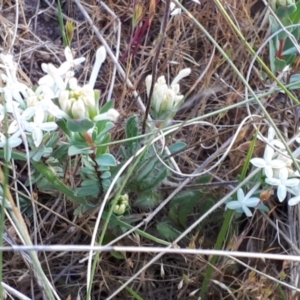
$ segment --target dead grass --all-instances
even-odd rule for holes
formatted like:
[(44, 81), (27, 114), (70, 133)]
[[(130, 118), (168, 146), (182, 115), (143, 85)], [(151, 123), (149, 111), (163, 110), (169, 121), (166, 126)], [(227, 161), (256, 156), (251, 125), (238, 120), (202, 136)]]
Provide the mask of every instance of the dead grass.
[[(186, 14), (174, 18), (168, 22), (165, 38), (158, 60), (158, 75), (168, 74), (171, 79), (184, 67), (192, 68), (191, 76), (182, 81), (182, 91), (190, 95), (175, 119), (185, 120), (229, 106), (243, 99), (244, 85), (205, 36), (190, 20)], [(0, 19), (0, 39), (3, 51), (12, 51), (22, 70), (18, 75), (21, 81), (35, 83), (42, 74), (41, 62), (57, 64), (58, 60), (63, 60), (63, 47), (57, 18), (56, 5), (44, 1), (26, 0), (19, 3), (19, 21), (15, 23), (16, 4), (5, 0)], [(132, 283), (131, 288), (146, 299), (197, 299), (197, 295), (189, 297), (190, 293), (200, 288), (208, 265), (209, 257), (201, 256), (179, 256), (165, 255), (161, 260), (154, 264)], [(34, 229), (32, 215), (27, 211), (23, 213), (31, 234), (38, 232), (38, 244), (89, 244), (95, 221), (96, 212), (90, 212), (81, 217), (73, 217), (75, 207), (67, 200), (38, 192), (36, 206), (39, 227)], [(145, 99), (144, 77), (151, 73), (155, 42), (158, 36), (165, 5), (159, 4), (148, 32), (144, 35), (138, 48), (129, 48), (134, 1), (116, 0), (104, 0), (105, 4), (117, 15), (121, 22), (121, 56), (123, 68), (141, 97)], [(176, 158), (184, 173), (191, 173), (235, 133), (237, 127), (246, 115), (244, 107), (205, 120), (219, 127), (218, 137), (208, 128), (196, 125), (181, 129), (174, 135), (174, 139), (186, 141), (192, 149)], [(233, 299), (220, 284), (236, 289), (235, 299), (283, 299), (277, 286), (271, 281), (232, 260), (223, 258), (218, 260), (207, 299)], [(266, 219), (279, 220), (284, 224), (288, 221), (287, 206), (279, 205), (272, 195), (267, 201), (271, 213), (264, 217), (258, 214), (251, 220), (240, 220), (234, 229), (228, 248), (234, 250), (281, 253), (286, 243), (279, 245), (276, 239), (276, 232)], [(47, 253), (38, 254), (43, 267), (62, 299), (84, 299), (86, 279), (86, 263), (78, 264), (84, 253)], [(209, 32), (228, 54), (241, 73), (245, 75), (250, 63), (251, 55), (220, 13), (212, 0), (206, 0), (199, 6), (191, 1), (185, 1), (186, 6), (193, 15)], [(126, 259), (118, 259), (107, 253), (101, 255), (94, 280), (93, 299), (104, 299), (135, 273), (152, 258), (152, 254), (126, 253)], [(86, 56), (86, 61), (82, 69), (77, 70), (80, 80), (84, 81), (89, 75), (99, 41), (75, 4), (70, 1), (63, 1), (63, 13), (76, 24), (76, 30), (72, 44), (72, 48), (77, 56)], [(226, 5), (228, 11), (248, 42), (256, 49), (265, 37), (267, 26), (258, 32), (264, 15), (260, 13), (263, 8), (260, 2), (228, 0)], [(41, 294), (23, 257), (18, 253), (6, 253), (4, 257), (3, 280), (23, 293), (34, 299), (41, 299)], [(245, 159), (254, 131), (249, 125), (242, 131), (227, 160), (212, 173), (220, 181), (236, 180)], [(122, 117), (114, 132), (115, 138), (122, 139), (124, 119), (133, 114), (143, 115), (132, 93), (118, 74), (113, 91), (113, 97)], [(185, 239), (180, 247), (193, 247), (214, 248), (224, 211), (220, 210), (199, 229)], [(113, 29), (114, 19), (93, 0), (83, 0), (82, 4), (109, 45), (113, 50), (117, 42)], [(244, 264), (278, 278), (283, 271), (289, 278), (289, 265), (268, 261), (244, 259)], [(103, 103), (107, 97), (114, 64), (108, 57), (100, 72), (96, 87), (101, 90)], [(273, 113), (274, 118), (278, 123), (287, 122), (294, 128), (298, 126), (297, 121), (284, 113)], [(257, 91), (266, 88), (257, 69), (252, 75), (250, 84)], [(286, 99), (280, 107), (276, 97), (270, 97), (270, 114), (291, 105)], [(206, 191), (217, 198), (228, 191), (227, 187), (211, 187)], [(166, 217), (166, 209), (150, 224), (147, 230), (155, 234), (155, 224)], [(20, 242), (8, 221), (5, 231), (14, 243)], [(119, 243), (123, 245), (139, 245), (128, 236)], [(123, 290), (116, 299), (134, 299)], [(140, 1), (146, 18), (148, 13), (148, 1)], [(200, 147), (200, 139), (207, 145), (215, 144), (210, 150)], [(133, 203), (132, 216), (146, 212), (135, 209)], [(190, 224), (199, 216), (196, 211), (189, 219)], [(149, 241), (141, 239), (139, 244), (145, 246), (149, 245)], [(205, 74), (198, 84), (194, 84), (205, 70)], [(178, 290), (178, 285), (184, 277), (183, 287)], [(293, 299), (288, 291), (284, 291), (288, 299)], [(13, 41), (13, 33), (16, 29), (18, 33)], [(114, 237), (121, 232), (110, 232)], [(258, 143), (256, 151), (262, 150)], [(262, 57), (267, 57), (267, 48)], [(124, 55), (135, 51), (135, 55)]]

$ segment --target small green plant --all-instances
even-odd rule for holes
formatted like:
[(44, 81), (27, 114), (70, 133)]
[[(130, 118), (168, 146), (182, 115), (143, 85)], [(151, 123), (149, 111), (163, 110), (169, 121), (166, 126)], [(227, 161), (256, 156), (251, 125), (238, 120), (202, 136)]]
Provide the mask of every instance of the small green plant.
[[(294, 26), (278, 33), (269, 43), (270, 66), (273, 73), (276, 74), (276, 72), (281, 72), (291, 65), (291, 67), (295, 64), (299, 47), (295, 46), (295, 42), (298, 43), (300, 36), (300, 30), (298, 26)], [(280, 30), (282, 26), (286, 27), (291, 25), (295, 25), (299, 24), (300, 18), (300, 0), (296, 3), (293, 1), (279, 1), (275, 3), (274, 2), (273, 7), (277, 16), (281, 23), (281, 25), (274, 16), (270, 15), (269, 18), (271, 29), (271, 34), (273, 34)]]

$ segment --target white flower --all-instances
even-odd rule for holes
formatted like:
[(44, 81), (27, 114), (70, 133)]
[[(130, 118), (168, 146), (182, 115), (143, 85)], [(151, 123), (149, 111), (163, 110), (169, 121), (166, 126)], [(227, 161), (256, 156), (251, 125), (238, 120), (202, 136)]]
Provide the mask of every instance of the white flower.
[(300, 196), (296, 196), (294, 197), (293, 197), (288, 200), (288, 204), (289, 206), (293, 206), (299, 203), (300, 201)]
[(96, 121), (108, 120), (114, 122), (116, 122), (119, 116), (120, 115), (118, 111), (112, 108), (113, 109), (110, 109), (105, 113), (100, 114), (94, 117), (93, 120)]
[(98, 48), (96, 52), (96, 59), (93, 67), (88, 85), (93, 89), (100, 69), (102, 65), (106, 58), (106, 50), (104, 46), (102, 46)]
[(171, 2), (170, 5), (170, 15), (173, 16), (181, 14), (181, 9), (180, 7), (176, 8), (176, 6), (174, 2)]
[(45, 113), (43, 109), (39, 106), (36, 110), (33, 122), (29, 122), (25, 129), (30, 132), (31, 132), (34, 143), (37, 148), (41, 143), (43, 138), (43, 131), (51, 131), (56, 130), (58, 126), (55, 122), (44, 122), (45, 117)]
[[(33, 107), (29, 107), (20, 113), (17, 109), (13, 113), (14, 119), (11, 123), (8, 129), (8, 133), (11, 134), (12, 134), (19, 130), (28, 126), (28, 120), (30, 120), (33, 116), (35, 113), (35, 108)], [(20, 127), (21, 125), (21, 129)]]
[(41, 106), (43, 110), (53, 117), (60, 119), (65, 118), (65, 119), (69, 118), (68, 114), (66, 113), (62, 110), (55, 104), (49, 99), (45, 99), (41, 101), (40, 101), (39, 105)]
[(273, 177), (273, 169), (280, 169), (286, 166), (285, 162), (279, 159), (272, 159), (275, 152), (273, 148), (272, 148), (268, 145), (267, 144), (265, 150), (264, 154), (264, 158), (254, 158), (249, 161), (255, 166), (259, 168), (263, 168), (264, 172), (268, 179)]
[[(180, 94), (180, 87), (178, 83), (181, 79), (189, 75), (191, 71), (190, 67), (180, 71), (179, 74), (175, 77), (170, 86), (167, 85), (166, 81), (164, 76), (160, 76), (157, 81), (154, 85), (153, 92), (151, 100), (151, 106), (158, 118), (163, 113), (168, 112), (177, 108), (184, 97), (184, 96)], [(146, 86), (147, 96), (150, 97), (150, 92), (152, 81), (152, 75), (148, 75), (145, 80)]]
[(94, 90), (88, 85), (81, 87), (77, 84), (77, 78), (70, 78), (68, 88), (70, 89), (61, 91), (59, 98), (59, 103), (62, 110), (67, 113), (74, 118), (80, 118), (89, 116), (90, 111), (96, 110), (96, 104)]
[(66, 47), (64, 51), (65, 56), (66, 60), (66, 61), (62, 63), (60, 67), (61, 71), (65, 74), (72, 68), (72, 69), (77, 68), (75, 67), (79, 65), (86, 60), (85, 59), (84, 57), (79, 57), (81, 58), (74, 59), (73, 56), (71, 49), (68, 47)]
[(43, 71), (48, 74), (42, 77), (38, 82), (40, 86), (44, 85), (48, 86), (56, 92), (57, 88), (56, 89), (56, 85), (60, 91), (65, 89), (65, 84), (62, 78), (62, 76), (66, 74), (67, 71), (63, 68), (57, 68), (52, 64), (51, 63), (47, 64), (43, 63), (41, 67), (42, 67)]
[(299, 185), (299, 179), (293, 178), (288, 179), (288, 169), (286, 168), (282, 168), (279, 172), (279, 178), (266, 178), (265, 182), (271, 185), (276, 186), (277, 186), (277, 195), (280, 202), (281, 202), (286, 198), (287, 192), (287, 187), (293, 187)]
[[(11, 157), (11, 154), (12, 148), (18, 147), (22, 142), (22, 140), (20, 137), (21, 132), (19, 131), (18, 131), (8, 138), (6, 138), (6, 136), (4, 134), (0, 133), (0, 148), (4, 148), (5, 153), (4, 153), (6, 162), (7, 161), (9, 161)], [(8, 144), (8, 148), (7, 150), (6, 144)], [(7, 151), (8, 149), (8, 153)]]
[(260, 199), (256, 197), (251, 197), (251, 196), (257, 189), (259, 185), (256, 185), (248, 192), (246, 196), (241, 188), (237, 190), (237, 200), (235, 201), (231, 201), (226, 204), (226, 208), (233, 209), (231, 210), (236, 210), (239, 212), (243, 212), (245, 213), (247, 217), (251, 217), (252, 213), (249, 207), (256, 207), (260, 201)]
[(278, 139), (274, 138), (276, 137), (276, 133), (273, 127), (269, 127), (268, 132), (268, 134), (267, 138), (260, 135), (259, 133), (258, 138), (258, 139), (262, 141), (272, 145), (273, 146), (278, 147), (280, 149), (285, 149), (285, 147), (283, 143)]
[(14, 100), (16, 100), (19, 104), (23, 106), (24, 105), (24, 101), (21, 95), (24, 95), (26, 92), (27, 86), (24, 84), (17, 81), (12, 81), (12, 79), (8, 76), (4, 74), (1, 75), (1, 76), (6, 85), (2, 88), (0, 88), (0, 92), (4, 93), (5, 101), (8, 103)]
[[(300, 185), (298, 185), (291, 187), (287, 187), (288, 192), (289, 192), (295, 196), (291, 198), (290, 198), (288, 202), (288, 205), (291, 206), (298, 204), (300, 201)], [(300, 178), (299, 173), (300, 172), (296, 171), (294, 172), (294, 176)]]

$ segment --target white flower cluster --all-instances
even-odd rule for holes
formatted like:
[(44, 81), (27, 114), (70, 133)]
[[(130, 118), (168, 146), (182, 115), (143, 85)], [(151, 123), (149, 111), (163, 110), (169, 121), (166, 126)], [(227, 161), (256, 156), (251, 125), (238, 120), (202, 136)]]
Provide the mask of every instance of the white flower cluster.
[[(171, 117), (171, 118), (175, 115), (176, 111), (179, 107), (184, 96), (180, 94), (180, 87), (178, 83), (181, 79), (187, 76), (191, 73), (191, 68), (185, 68), (179, 72), (172, 82), (169, 87), (166, 82), (165, 76), (160, 76), (154, 86), (152, 95), (151, 100), (152, 114), (155, 119), (163, 119), (166, 117)], [(148, 75), (145, 80), (146, 86), (147, 96), (150, 97), (150, 91), (152, 83), (152, 75)]]
[[(38, 82), (38, 86), (34, 89), (18, 81), (17, 76), (17, 64), (14, 63), (12, 55), (8, 55), (0, 54), (0, 82), (2, 82), (0, 89), (0, 96), (3, 95), (0, 102), (0, 147), (5, 149), (6, 160), (10, 160), (12, 148), (19, 146), (22, 142), (22, 132), (32, 137), (33, 142), (36, 147), (40, 146), (43, 140), (44, 132), (50, 132), (56, 130), (58, 127), (54, 120), (63, 118), (67, 119), (71, 118), (75, 119), (85, 117), (90, 118), (95, 121), (104, 119), (114, 121), (118, 118), (119, 114), (116, 110), (111, 109), (106, 113), (97, 115), (98, 109), (93, 88), (97, 75), (102, 64), (106, 57), (106, 52), (103, 46), (97, 50), (96, 58), (89, 84), (82, 87), (78, 85), (77, 80), (74, 76), (76, 66), (85, 61), (84, 57), (74, 59), (71, 51), (68, 46), (65, 50), (65, 55), (66, 61), (61, 64), (58, 68), (51, 64), (42, 64), (42, 69), (47, 75), (43, 76)], [(4, 126), (7, 122), (3, 122), (5, 117), (10, 125)]]
[[(282, 202), (287, 198), (287, 192), (293, 195), (288, 201), (289, 206), (295, 205), (300, 202), (300, 184), (299, 175), (298, 171), (295, 171), (292, 164), (293, 163), (285, 149), (285, 147), (281, 141), (275, 138), (275, 131), (271, 126), (268, 131), (268, 137), (262, 140), (266, 139), (269, 144), (266, 145), (263, 158), (253, 158), (250, 162), (255, 166), (263, 169), (266, 176), (265, 183), (277, 187), (277, 196), (279, 201)], [(296, 158), (299, 150), (298, 148), (293, 154)], [(281, 153), (276, 152), (277, 148)]]
[[(283, 143), (276, 138), (275, 131), (271, 126), (268, 131), (268, 136), (263, 138), (258, 138), (263, 141), (267, 142), (264, 153), (263, 158), (253, 158), (249, 161), (256, 167), (262, 169), (266, 177), (265, 179), (264, 186), (269, 185), (277, 188), (277, 196), (279, 201), (282, 202), (287, 198), (288, 192), (293, 196), (288, 199), (288, 205), (291, 206), (298, 204), (300, 201), (300, 173), (293, 168), (292, 159), (290, 159)], [(225, 208), (233, 209), (240, 213), (244, 213), (248, 216), (252, 216), (252, 213), (248, 207), (256, 207), (259, 205), (260, 199), (256, 197), (250, 197), (255, 193), (256, 193), (261, 183), (258, 183), (245, 195), (242, 189), (237, 190), (237, 200), (228, 202)], [(293, 152), (293, 155), (296, 159), (300, 153), (300, 147)]]

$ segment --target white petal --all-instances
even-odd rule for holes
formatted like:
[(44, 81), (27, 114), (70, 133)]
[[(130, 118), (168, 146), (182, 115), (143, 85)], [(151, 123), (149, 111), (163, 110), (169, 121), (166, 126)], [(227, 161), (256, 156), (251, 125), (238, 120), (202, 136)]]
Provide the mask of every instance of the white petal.
[(266, 166), (266, 161), (264, 159), (260, 158), (252, 158), (250, 161), (253, 165), (259, 168), (265, 168)]
[(27, 120), (28, 120), (33, 117), (33, 116), (35, 112), (35, 108), (33, 107), (29, 107), (25, 109), (22, 114), (22, 119)]
[(231, 201), (227, 203), (226, 206), (226, 207), (230, 209), (235, 210), (242, 207), (241, 203), (238, 201)]
[(299, 179), (293, 178), (289, 179), (288, 179), (284, 182), (286, 186), (292, 187), (294, 186), (298, 186), (299, 184)]
[(282, 183), (281, 182), (279, 179), (275, 178), (266, 178), (265, 181), (267, 183), (274, 186), (278, 186)]
[(267, 162), (271, 161), (275, 152), (275, 150), (271, 147), (268, 145), (266, 145), (264, 153), (264, 156), (263, 156), (266, 162)]
[(299, 186), (294, 186), (290, 188), (289, 187), (289, 192), (295, 195), (296, 196), (300, 196), (300, 186), (298, 185)]
[(51, 87), (55, 84), (54, 80), (50, 75), (47, 75), (43, 76), (43, 77), (39, 79), (38, 83), (41, 87), (41, 85), (45, 85)]
[(253, 198), (246, 199), (248, 200), (245, 202), (245, 205), (248, 207), (256, 207), (260, 201), (260, 199), (258, 198), (253, 197)]
[(65, 62), (63, 62), (58, 69), (58, 75), (62, 75), (61, 76), (66, 74), (72, 67), (72, 66), (71, 62), (67, 61)]
[(183, 78), (188, 76), (189, 74), (190, 76), (191, 70), (190, 68), (186, 68), (182, 70), (178, 73), (178, 74), (174, 79), (171, 84), (171, 86), (172, 86), (176, 84)]
[(73, 60), (73, 65), (75, 66), (79, 65), (85, 61), (85, 57), (79, 57), (81, 58), (77, 58)]
[(151, 85), (152, 83), (152, 75), (148, 75), (145, 80), (146, 90), (147, 96), (149, 97)]
[(158, 76), (157, 82), (159, 85), (164, 84), (166, 84), (166, 80), (164, 75), (163, 75), (159, 77)]
[(280, 184), (277, 189), (277, 195), (280, 202), (282, 202), (286, 197), (287, 192), (286, 187), (285, 185)]
[(66, 60), (71, 62), (72, 60), (73, 62), (73, 56), (70, 48), (67, 46), (64, 51), (65, 56)]
[(279, 140), (275, 139), (273, 141), (272, 139), (272, 144), (278, 148), (282, 149), (286, 149), (285, 148), (284, 144)]
[(242, 189), (240, 187), (237, 191), (237, 197), (238, 201), (242, 202), (244, 200), (245, 196), (245, 195)]
[(43, 123), (44, 122), (45, 114), (44, 109), (43, 111), (42, 107), (39, 106), (36, 110), (35, 113), (34, 119), (34, 123), (38, 125)]
[(35, 128), (32, 133), (32, 137), (34, 141), (35, 146), (37, 147), (41, 144), (43, 137), (43, 133), (41, 129), (39, 128)]
[(281, 181), (285, 181), (288, 177), (288, 169), (286, 168), (281, 168), (279, 172), (279, 178)]
[(92, 71), (89, 82), (88, 84), (93, 88), (94, 88), (95, 82), (102, 64), (105, 61), (106, 57), (106, 51), (104, 46), (102, 46), (97, 50), (96, 55), (96, 59)]
[(14, 148), (18, 146), (22, 143), (22, 139), (17, 137), (15, 138), (9, 138), (8, 143), (9, 143), (9, 147), (12, 148)]
[(44, 63), (42, 63), (41, 66), (42, 70), (46, 73), (48, 73), (48, 64)]
[(181, 14), (181, 8), (176, 8), (172, 10), (170, 15), (173, 16)]
[(300, 196), (295, 196), (297, 197), (293, 197), (289, 199), (288, 204), (289, 206), (293, 206), (299, 203), (300, 201)]
[(252, 216), (252, 212), (251, 211), (247, 206), (243, 206), (242, 208), (247, 217), (251, 217)]
[(85, 116), (86, 111), (85, 106), (83, 101), (79, 99), (80, 100), (75, 101), (72, 106), (71, 111), (72, 114), (74, 118), (80, 118)]
[(74, 77), (73, 77), (69, 79), (69, 87), (72, 91), (73, 90), (77, 89), (78, 86), (78, 82), (76, 78)]
[(269, 127), (268, 132), (268, 140), (273, 140), (276, 134), (276, 133), (273, 127)]
[(272, 167), (268, 166), (267, 165), (264, 169), (264, 172), (267, 178), (272, 178), (273, 176), (273, 171)]
[(273, 168), (280, 169), (285, 167), (286, 165), (287, 164), (283, 161), (279, 159), (274, 159), (275, 160), (271, 160), (269, 163), (269, 165)]
[(8, 131), (6, 131), (10, 134), (12, 134), (16, 132), (19, 128), (19, 126), (17, 120), (13, 120), (9, 126)]
[(40, 127), (43, 131), (52, 131), (57, 129), (58, 125), (54, 122), (48, 122), (41, 124)]

